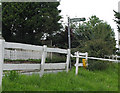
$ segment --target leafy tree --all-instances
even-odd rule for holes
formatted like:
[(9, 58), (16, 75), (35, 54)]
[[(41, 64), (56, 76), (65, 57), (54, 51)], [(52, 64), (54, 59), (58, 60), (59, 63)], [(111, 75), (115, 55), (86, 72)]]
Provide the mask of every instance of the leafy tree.
[(117, 23), (118, 30), (120, 33), (120, 25), (119, 27), (120, 23), (120, 13), (115, 11), (114, 10), (115, 15), (114, 13), (115, 19), (114, 21)]
[[(114, 20), (117, 23), (117, 29), (118, 29), (118, 31), (120, 33), (120, 13), (119, 12), (114, 11), (115, 14), (114, 15), (115, 16), (115, 20)], [(120, 52), (118, 50), (117, 55), (120, 55)], [(119, 44), (120, 44), (120, 40), (119, 40)], [(118, 49), (119, 50), (119, 49)]]
[(43, 39), (44, 40), (46, 36), (46, 39), (51, 37), (52, 34), (55, 33), (60, 30), (61, 26), (61, 24), (57, 22), (61, 19), (61, 15), (60, 17), (59, 14), (61, 11), (57, 9), (59, 2), (39, 2), (32, 3), (34, 2), (21, 3), (17, 2), (17, 3), (10, 2), (12, 3), (2, 3), (2, 7), (3, 9), (2, 13), (3, 17), (2, 21), (3, 31), (3, 37), (4, 37), (6, 41), (18, 42), (22, 43), (37, 44), (42, 44), (41, 40)]
[[(68, 26), (65, 26), (65, 29), (59, 33), (55, 34), (53, 37), (53, 45), (54, 45), (61, 48), (68, 48)], [(73, 46), (72, 40), (73, 42), (74, 36), (72, 30), (73, 29), (70, 29), (71, 43)]]
[(78, 44), (77, 48), (73, 49), (73, 51), (79, 50), (81, 52), (88, 52), (89, 54), (89, 56), (104, 57), (104, 55), (110, 55), (115, 53), (116, 52), (116, 48), (115, 47), (116, 43), (113, 30), (112, 29), (110, 25), (109, 25), (105, 22), (101, 20), (97, 17), (95, 16), (91, 16), (93, 17), (90, 17), (88, 21), (83, 23), (82, 25), (81, 23), (75, 32), (77, 41), (78, 41), (79, 45)]

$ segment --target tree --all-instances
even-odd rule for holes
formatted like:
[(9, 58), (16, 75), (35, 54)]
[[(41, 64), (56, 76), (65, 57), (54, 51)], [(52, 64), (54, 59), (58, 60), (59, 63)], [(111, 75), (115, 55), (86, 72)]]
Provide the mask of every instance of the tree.
[(95, 16), (91, 16), (93, 17), (90, 17), (88, 21), (83, 23), (84, 24), (80, 24), (78, 28), (75, 32), (77, 40), (79, 43), (79, 44), (75, 50), (82, 52), (88, 52), (89, 54), (89, 56), (102, 57), (104, 57), (104, 55), (110, 55), (115, 53), (116, 51), (116, 47), (115, 49), (116, 43), (113, 30), (110, 25), (109, 25), (105, 22), (101, 20), (97, 17)]
[[(117, 23), (117, 27), (119, 34), (120, 32), (120, 13), (115, 11), (114, 10), (115, 15), (114, 13), (115, 19), (114, 21)], [(120, 55), (120, 52), (118, 51), (117, 55)], [(119, 39), (119, 43), (120, 45), (120, 41)], [(118, 48), (118, 50), (119, 50), (119, 49)]]
[(119, 27), (120, 23), (120, 13), (115, 11), (114, 10), (115, 15), (114, 13), (115, 19), (114, 21), (117, 23), (118, 30), (120, 33), (120, 25)]
[(51, 37), (52, 34), (55, 33), (60, 30), (62, 24), (57, 22), (61, 19), (61, 16), (59, 14), (61, 11), (57, 9), (59, 2), (39, 2), (32, 3), (34, 2), (21, 3), (17, 2), (17, 3), (10, 2), (12, 3), (2, 3), (3, 10), (2, 13), (3, 17), (2, 21), (3, 31), (3, 36), (6, 41), (17, 42), (23, 43), (36, 44), (42, 44), (41, 42), (42, 38), (43, 40)]
[[(68, 48), (68, 26), (65, 26), (65, 29), (59, 33), (55, 34), (53, 37), (53, 45), (54, 45), (61, 48)], [(74, 43), (72, 42), (74, 38), (74, 36), (72, 30), (73, 29), (70, 29), (71, 43), (72, 44)]]

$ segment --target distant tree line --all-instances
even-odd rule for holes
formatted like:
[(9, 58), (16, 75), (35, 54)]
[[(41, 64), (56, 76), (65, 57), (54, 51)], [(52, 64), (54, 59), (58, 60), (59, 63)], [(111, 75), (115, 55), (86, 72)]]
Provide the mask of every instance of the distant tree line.
[[(56, 9), (61, 4), (58, 2), (51, 2), (29, 3), (20, 3), (16, 2), (18, 3), (2, 3), (2, 24), (3, 28), (2, 31), (4, 39), (9, 42), (14, 42), (25, 43), (30, 44), (41, 45), (45, 44), (49, 46), (53, 46), (61, 48), (68, 48), (68, 27), (63, 28), (62, 23), (61, 25), (60, 20), (62, 18), (60, 15), (61, 10)], [(108, 23), (101, 20), (97, 17), (95, 16), (91, 16), (88, 20), (82, 23), (76, 24), (78, 23), (71, 23), (71, 30), (70, 28), (71, 36), (71, 42), (72, 52), (78, 51), (83, 52), (88, 52), (90, 56), (103, 57), (105, 56), (103, 55), (108, 55), (115, 54), (116, 52), (116, 44), (114, 31)], [(120, 17), (116, 11), (115, 18), (120, 18)], [(120, 24), (120, 22), (116, 20), (117, 23)], [(119, 26), (118, 29), (120, 30)]]

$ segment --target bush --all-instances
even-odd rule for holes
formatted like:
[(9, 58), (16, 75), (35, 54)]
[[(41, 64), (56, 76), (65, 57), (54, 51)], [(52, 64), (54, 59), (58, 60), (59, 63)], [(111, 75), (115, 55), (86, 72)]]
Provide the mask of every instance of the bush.
[(89, 70), (104, 70), (108, 68), (109, 64), (108, 62), (102, 61), (93, 60), (89, 60), (88, 63), (89, 64), (88, 67)]

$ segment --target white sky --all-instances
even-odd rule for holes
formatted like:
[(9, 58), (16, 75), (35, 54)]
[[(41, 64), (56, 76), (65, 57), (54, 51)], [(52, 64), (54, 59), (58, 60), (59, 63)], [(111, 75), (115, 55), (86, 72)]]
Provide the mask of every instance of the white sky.
[(58, 8), (58, 9), (62, 10), (61, 15), (65, 18), (63, 19), (66, 24), (67, 22), (67, 14), (70, 18), (74, 18), (76, 17), (80, 18), (85, 17), (87, 19), (93, 15), (95, 15), (100, 18), (100, 19), (105, 21), (109, 24), (110, 24), (112, 28), (113, 28), (116, 33), (116, 38), (118, 38), (117, 33), (117, 28), (116, 23), (112, 20), (115, 19), (113, 10), (118, 11), (118, 3), (120, 0), (61, 0), (60, 5)]

